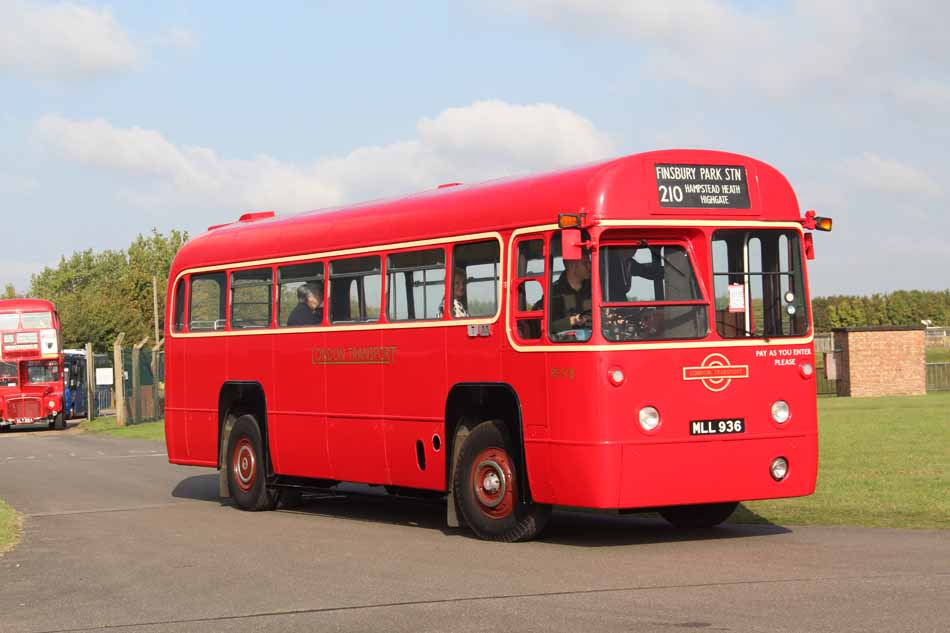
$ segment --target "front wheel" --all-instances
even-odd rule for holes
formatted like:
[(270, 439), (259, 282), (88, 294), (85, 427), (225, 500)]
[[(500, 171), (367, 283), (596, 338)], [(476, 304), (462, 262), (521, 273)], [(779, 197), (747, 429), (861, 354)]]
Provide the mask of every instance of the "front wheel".
[(738, 502), (676, 506), (665, 508), (659, 511), (662, 517), (674, 526), (681, 528), (706, 528), (718, 525), (725, 521), (736, 509)]
[(277, 496), (265, 483), (264, 445), (258, 424), (253, 415), (243, 415), (236, 420), (228, 438), (227, 461), (226, 465), (230, 495), (241, 509), (250, 511), (271, 510), (276, 506)]
[(502, 422), (494, 420), (481, 423), (472, 430), (462, 444), (453, 480), (453, 491), (460, 514), (480, 539), (508, 542), (529, 540), (540, 534), (550, 518), (551, 506), (522, 501), (519, 497), (519, 475), (512, 450), (513, 445)]
[(56, 416), (53, 423), (51, 423), (51, 428), (58, 430), (66, 430), (67, 426), (66, 420), (64, 412), (60, 411)]

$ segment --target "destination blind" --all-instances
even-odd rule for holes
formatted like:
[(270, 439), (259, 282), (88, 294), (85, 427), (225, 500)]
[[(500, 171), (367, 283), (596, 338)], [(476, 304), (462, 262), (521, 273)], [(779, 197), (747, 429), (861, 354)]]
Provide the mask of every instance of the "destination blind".
[(707, 165), (656, 164), (655, 169), (659, 203), (661, 207), (678, 208), (725, 208), (746, 209), (751, 208), (745, 166)]

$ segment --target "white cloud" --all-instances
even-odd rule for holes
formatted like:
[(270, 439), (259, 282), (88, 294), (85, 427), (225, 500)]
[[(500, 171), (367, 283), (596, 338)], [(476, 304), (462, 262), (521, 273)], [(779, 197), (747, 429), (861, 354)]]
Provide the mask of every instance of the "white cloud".
[(646, 45), (646, 64), (659, 79), (678, 81), (722, 95), (735, 96), (761, 93), (774, 98), (785, 98), (809, 86), (820, 85), (824, 90), (823, 96), (841, 96), (850, 92), (885, 94), (892, 83), (901, 79), (908, 60), (918, 60), (914, 67), (933, 74), (950, 68), (942, 31), (934, 26), (950, 20), (950, 4), (933, 0), (923, 0), (912, 9), (884, 0), (798, 0), (783, 8), (750, 8), (721, 0), (682, 0), (668, 3), (619, 0), (514, 0), (513, 5), (541, 20), (600, 36), (605, 30), (620, 34)]
[(839, 168), (862, 187), (869, 190), (895, 194), (908, 194), (931, 198), (941, 197), (943, 192), (939, 184), (924, 172), (915, 167), (893, 160), (885, 159), (874, 153), (864, 153), (861, 157), (847, 160)]
[(174, 144), (157, 131), (134, 127), (121, 129), (102, 119), (76, 121), (53, 115), (42, 117), (34, 127), (38, 138), (67, 160), (127, 176), (119, 186), (122, 201), (152, 208), (276, 209), (289, 212), (426, 189), (447, 181), (473, 182), (519, 173), (550, 169), (608, 157), (612, 151), (611, 141), (586, 118), (552, 104), (514, 105), (499, 101), (481, 101), (466, 107), (447, 109), (434, 118), (422, 118), (417, 125), (417, 137), (388, 145), (359, 148), (342, 157), (322, 157), (304, 166), (263, 155), (247, 159), (224, 158), (212, 149)]
[(140, 54), (127, 35), (108, 10), (98, 10), (67, 2), (52, 5), (40, 4), (23, 0), (11, 0), (0, 4), (0, 67), (36, 76), (70, 79), (127, 70), (134, 67), (139, 60)]

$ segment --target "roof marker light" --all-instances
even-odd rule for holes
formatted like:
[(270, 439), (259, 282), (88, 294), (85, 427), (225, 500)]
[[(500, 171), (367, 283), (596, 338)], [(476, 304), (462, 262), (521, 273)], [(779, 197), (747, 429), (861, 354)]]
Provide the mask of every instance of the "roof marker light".
[(563, 213), (558, 215), (558, 226), (560, 229), (575, 228), (581, 228), (581, 214), (569, 214)]

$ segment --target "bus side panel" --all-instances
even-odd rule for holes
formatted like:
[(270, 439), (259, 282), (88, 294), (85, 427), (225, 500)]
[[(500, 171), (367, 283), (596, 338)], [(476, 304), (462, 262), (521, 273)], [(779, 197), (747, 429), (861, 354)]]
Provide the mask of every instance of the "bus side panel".
[(379, 330), (344, 331), (326, 333), (327, 349), (338, 351), (337, 359), (326, 365), (327, 425), (328, 451), (334, 479), (357, 482), (383, 484), (390, 481), (383, 419), (382, 388), (384, 372), (392, 370), (390, 366), (380, 364), (379, 359), (382, 338)]
[(220, 391), (227, 375), (227, 358), (226, 349), (221, 336), (212, 336), (188, 339), (187, 361), (193, 367), (202, 369), (189, 372), (185, 387), (186, 407), (186, 428), (188, 452), (188, 462), (195, 465), (217, 466), (218, 452), (218, 408)]
[[(468, 326), (462, 325), (445, 328), (446, 354), (446, 374), (448, 391), (458, 384), (502, 384), (502, 379), (500, 349), (505, 337), (503, 322), (499, 321), (489, 326), (489, 336), (470, 335)], [(484, 421), (475, 419), (476, 423)]]
[[(408, 328), (383, 331), (383, 347), (391, 350), (390, 364), (384, 368), (384, 404), (387, 457), (390, 469), (391, 483), (402, 486), (440, 490), (445, 490), (444, 416), (446, 385), (445, 328)], [(423, 459), (420, 464), (419, 451), (420, 441)], [(439, 436), (434, 443), (433, 436)]]
[[(258, 422), (270, 424), (269, 412), (274, 405), (273, 370), (273, 360), (272, 351), (275, 335), (263, 333), (246, 336), (231, 336), (225, 338), (227, 354), (227, 369), (226, 380), (235, 382), (259, 384), (263, 390), (267, 418)], [(268, 434), (268, 451), (274, 443), (273, 437)]]
[(549, 434), (549, 414), (546, 397), (548, 366), (548, 353), (527, 353), (510, 350), (503, 354), (504, 379), (515, 391), (520, 405), (525, 445), (525, 455), (527, 474), (532, 496), (535, 501), (546, 503), (552, 502), (555, 496), (555, 492), (550, 480), (550, 465), (548, 440)]
[(269, 413), (269, 427), (272, 439), (271, 450), (276, 472), (288, 475), (319, 478), (332, 478), (327, 443), (327, 400), (325, 386), (326, 357), (323, 352), (325, 335), (321, 333), (300, 333), (275, 337), (274, 360), (274, 385), (275, 401)]
[[(579, 353), (549, 353), (547, 389), (550, 418), (550, 451), (552, 463), (557, 465), (551, 476), (558, 504), (602, 508), (615, 507), (620, 492), (621, 448), (606, 442), (613, 420), (605, 413), (605, 402), (616, 395), (603, 390), (612, 388), (607, 382), (608, 364), (601, 354), (586, 353), (578, 346)], [(633, 424), (634, 411), (624, 412), (621, 417), (621, 423)]]
[(165, 357), (166, 369), (165, 438), (169, 462), (178, 463), (188, 458), (185, 405), (186, 364), (184, 360), (184, 349), (188, 343), (186, 339), (168, 338)]

